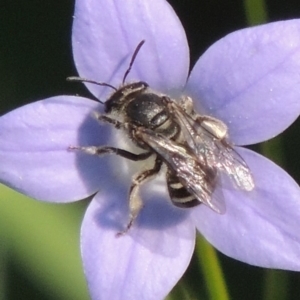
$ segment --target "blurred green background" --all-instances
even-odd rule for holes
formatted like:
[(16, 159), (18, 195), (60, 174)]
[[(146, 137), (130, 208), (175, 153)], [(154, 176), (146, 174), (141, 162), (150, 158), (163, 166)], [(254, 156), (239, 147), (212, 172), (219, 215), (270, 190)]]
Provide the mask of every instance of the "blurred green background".
[[(5, 187), (0, 187), (0, 300), (9, 299), (39, 299), (43, 300), (62, 299), (89, 299), (80, 259), (79, 240), (80, 224), (89, 201), (85, 200), (78, 203), (63, 205), (43, 203), (29, 199)], [(27, 103), (55, 95), (64, 94), (79, 94), (83, 96), (90, 96), (83, 86), (68, 83), (64, 78), (77, 74), (73, 62), (71, 44), (71, 30), (74, 1), (68, 0), (55, 1), (51, 0), (0, 0), (0, 114)], [(193, 64), (209, 45), (226, 34), (238, 29), (254, 24), (300, 17), (300, 2), (296, 0), (243, 1), (239, 0), (169, 0), (171, 4), (179, 16), (186, 30), (191, 50), (191, 63)], [(225, 279), (230, 299), (262, 299), (267, 300), (300, 299), (300, 273), (281, 271), (271, 271), (247, 265), (218, 254)], [(290, 173), (300, 183), (299, 136), (300, 124), (297, 120), (280, 138), (260, 146), (255, 146), (254, 149), (268, 155)], [(207, 276), (200, 270), (196, 254), (189, 269), (180, 283), (171, 294), (170, 299), (216, 299), (207, 288)]]

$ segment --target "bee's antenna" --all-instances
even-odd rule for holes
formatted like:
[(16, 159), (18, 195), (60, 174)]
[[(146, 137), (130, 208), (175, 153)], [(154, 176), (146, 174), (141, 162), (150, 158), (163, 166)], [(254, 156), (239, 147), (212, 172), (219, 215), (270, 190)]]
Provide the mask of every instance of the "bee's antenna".
[[(66, 78), (67, 81), (76, 82), (83, 82), (90, 83), (102, 86), (105, 86), (117, 91), (118, 89), (112, 85), (109, 84), (104, 82), (99, 82), (85, 78), (83, 78), (75, 76), (71, 76)], [(130, 72), (134, 62), (136, 58), (138, 53), (145, 42), (145, 40), (142, 40), (137, 46), (133, 54), (128, 68), (124, 74), (122, 82), (123, 85), (127, 77)]]
[(94, 81), (95, 80), (91, 80), (84, 78), (73, 76), (71, 77), (67, 77), (66, 79), (67, 81), (84, 82), (90, 83), (102, 86), (106, 86), (111, 88), (116, 91), (117, 91), (117, 88), (107, 83)]
[(126, 78), (130, 72), (133, 64), (135, 60), (138, 53), (145, 42), (145, 40), (142, 40), (137, 46), (132, 56), (129, 66), (124, 75), (122, 82), (123, 85), (124, 83), (126, 79)]
[[(99, 82), (92, 80), (90, 80), (88, 79), (75, 76), (70, 76), (72, 77), (67, 77), (66, 79), (67, 81), (76, 82), (85, 82), (108, 87), (116, 91), (118, 91), (116, 90), (118, 89), (113, 86), (107, 83)], [(102, 104), (104, 104), (105, 103), (98, 99), (96, 100), (98, 101)]]

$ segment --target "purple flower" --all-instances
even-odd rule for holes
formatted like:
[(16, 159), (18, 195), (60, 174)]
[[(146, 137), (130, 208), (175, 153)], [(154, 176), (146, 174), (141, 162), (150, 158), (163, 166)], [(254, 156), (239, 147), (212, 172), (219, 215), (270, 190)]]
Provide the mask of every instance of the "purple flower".
[[(222, 253), (255, 266), (293, 270), (300, 270), (300, 189), (293, 179), (280, 168), (267, 159), (249, 150), (235, 147), (248, 164), (255, 181), (255, 189), (251, 192), (223, 188), (226, 205), (226, 214), (220, 215), (203, 205), (190, 209), (180, 209), (173, 206), (168, 199), (165, 184), (159, 180), (146, 186), (142, 193), (145, 206), (130, 231), (120, 238), (116, 238), (116, 232), (122, 230), (128, 221), (127, 193), (134, 167), (124, 159), (112, 155), (101, 158), (81, 152), (68, 151), (68, 146), (107, 145), (121, 145), (122, 134), (108, 126), (99, 124), (92, 115), (93, 111), (103, 112), (103, 105), (89, 99), (73, 96), (59, 96), (38, 101), (15, 110), (0, 118), (0, 178), (1, 182), (31, 197), (50, 202), (69, 202), (78, 200), (96, 193), (84, 217), (81, 236), (82, 257), (92, 299), (160, 299), (166, 296), (185, 271), (193, 253), (196, 229)], [(115, 1), (77, 0), (73, 28), (73, 43), (74, 59), (80, 76), (119, 86), (133, 52), (139, 42), (145, 38), (146, 42), (139, 53), (126, 81), (145, 81), (154, 89), (177, 98), (184, 94), (192, 97), (199, 113), (214, 116), (227, 124), (231, 141), (236, 145), (247, 145), (270, 139), (284, 130), (298, 117), (300, 109), (300, 20), (283, 21), (237, 31), (216, 42), (200, 58), (189, 76), (189, 51), (184, 31), (176, 15), (167, 2), (162, 0), (142, 1)], [(103, 101), (111, 91), (108, 87), (86, 84), (92, 94)]]

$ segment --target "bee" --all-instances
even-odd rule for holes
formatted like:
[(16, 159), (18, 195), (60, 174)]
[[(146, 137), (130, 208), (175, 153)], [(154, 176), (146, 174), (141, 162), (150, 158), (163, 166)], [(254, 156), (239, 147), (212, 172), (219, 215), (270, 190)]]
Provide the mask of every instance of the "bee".
[(166, 166), (166, 182), (170, 198), (173, 204), (178, 207), (185, 208), (193, 207), (203, 203), (219, 214), (224, 213), (225, 207), (221, 196), (215, 193), (221, 174), (225, 174), (236, 188), (250, 192), (254, 187), (254, 182), (250, 170), (244, 160), (233, 148), (228, 139), (228, 128), (222, 121), (212, 117), (198, 114), (194, 109), (192, 98), (184, 96), (177, 101), (167, 95), (152, 90), (146, 82), (138, 81), (131, 83), (125, 83), (126, 78), (130, 71), (137, 55), (145, 41), (141, 41), (135, 50), (128, 68), (124, 75), (121, 87), (117, 88), (108, 84), (77, 77), (68, 77), (72, 81), (88, 82), (111, 87), (114, 91), (104, 104), (104, 114), (97, 113), (96, 117), (99, 121), (110, 124), (117, 129), (125, 131), (129, 138), (142, 152), (137, 154), (123, 149), (107, 146), (90, 146), (86, 147), (76, 146), (70, 146), (69, 150), (79, 150), (94, 155), (114, 154), (133, 161), (141, 161), (153, 156), (154, 160), (152, 167), (134, 174), (129, 191), (129, 209), (130, 213), (129, 220), (124, 230), (118, 233), (118, 236), (128, 232), (143, 206), (143, 202), (139, 196), (139, 190), (141, 185), (153, 178), (159, 173), (163, 166)]

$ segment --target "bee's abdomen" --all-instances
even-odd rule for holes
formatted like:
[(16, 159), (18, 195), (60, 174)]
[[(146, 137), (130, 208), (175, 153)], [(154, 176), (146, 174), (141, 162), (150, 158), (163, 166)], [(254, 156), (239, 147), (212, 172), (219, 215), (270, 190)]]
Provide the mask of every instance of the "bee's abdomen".
[(193, 207), (198, 205), (202, 203), (201, 202), (185, 188), (179, 180), (177, 176), (169, 169), (168, 170), (166, 176), (168, 189), (171, 200), (174, 205), (179, 207), (186, 208)]

